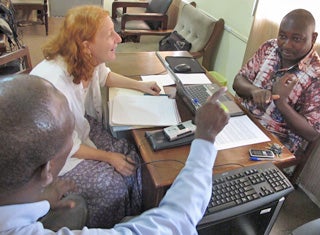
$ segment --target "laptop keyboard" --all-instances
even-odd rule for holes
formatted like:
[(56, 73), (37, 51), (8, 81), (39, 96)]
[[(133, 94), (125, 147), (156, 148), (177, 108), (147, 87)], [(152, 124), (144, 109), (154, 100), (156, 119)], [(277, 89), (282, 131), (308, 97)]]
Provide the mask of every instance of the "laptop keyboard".
[[(205, 103), (208, 97), (215, 93), (219, 88), (219, 86), (215, 84), (204, 84), (202, 85), (193, 85), (185, 86), (185, 88), (189, 95), (193, 98), (197, 98), (198, 101), (201, 105)], [(221, 102), (231, 100), (227, 95), (224, 95), (219, 98), (220, 103)]]

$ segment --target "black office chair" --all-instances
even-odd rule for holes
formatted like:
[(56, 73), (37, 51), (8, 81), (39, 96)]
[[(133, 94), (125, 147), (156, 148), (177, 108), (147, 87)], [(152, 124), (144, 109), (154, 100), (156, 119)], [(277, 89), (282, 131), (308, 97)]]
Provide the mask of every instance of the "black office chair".
[(320, 233), (320, 218), (318, 219), (316, 219), (309, 222), (300, 226), (294, 230), (292, 231), (291, 235), (319, 235)]

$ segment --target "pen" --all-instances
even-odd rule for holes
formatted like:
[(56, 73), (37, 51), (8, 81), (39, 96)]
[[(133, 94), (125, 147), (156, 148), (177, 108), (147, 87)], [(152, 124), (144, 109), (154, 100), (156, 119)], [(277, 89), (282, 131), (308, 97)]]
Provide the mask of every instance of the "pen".
[[(158, 95), (153, 95), (155, 96), (170, 96), (167, 94), (160, 94)], [(147, 93), (146, 93), (143, 95), (150, 96), (154, 96), (152, 95)]]
[(201, 105), (198, 99), (197, 98), (193, 98), (192, 100), (196, 107), (197, 108), (201, 107)]
[(217, 101), (217, 102), (223, 110), (227, 113), (229, 112), (228, 108), (222, 103), (218, 100)]
[(271, 158), (264, 158), (254, 157), (250, 157), (250, 160), (255, 161), (262, 161), (267, 160), (272, 161), (275, 159)]

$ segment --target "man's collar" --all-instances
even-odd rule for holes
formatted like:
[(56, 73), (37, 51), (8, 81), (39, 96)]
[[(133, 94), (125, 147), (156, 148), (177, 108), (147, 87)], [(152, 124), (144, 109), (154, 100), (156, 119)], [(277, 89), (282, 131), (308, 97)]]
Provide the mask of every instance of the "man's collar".
[(307, 55), (301, 59), (298, 63), (299, 69), (303, 71), (306, 71), (306, 69), (311, 63), (312, 59), (314, 55), (315, 52), (316, 54), (315, 47), (316, 46), (313, 46)]

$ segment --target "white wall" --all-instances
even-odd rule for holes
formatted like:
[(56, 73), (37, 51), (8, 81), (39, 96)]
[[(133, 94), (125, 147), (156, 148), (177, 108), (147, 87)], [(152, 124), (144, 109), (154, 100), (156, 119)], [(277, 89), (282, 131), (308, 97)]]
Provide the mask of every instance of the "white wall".
[(197, 8), (201, 9), (214, 18), (223, 18), (225, 21), (225, 29), (218, 52), (214, 66), (214, 70), (217, 71), (227, 78), (229, 90), (232, 91), (232, 85), (234, 77), (241, 67), (249, 35), (253, 19), (252, 12), (255, 0), (223, 0), (225, 1), (217, 0), (196, 0)]
[(104, 0), (104, 6), (103, 4), (104, 9), (107, 9), (110, 13), (111, 15), (112, 3), (114, 1), (108, 0)]
[(66, 12), (71, 8), (75, 6), (87, 4), (102, 5), (103, 3), (103, 1), (106, 2), (110, 2), (110, 0), (69, 0), (50, 0), (49, 3), (49, 15), (54, 17), (57, 16), (65, 16)]

